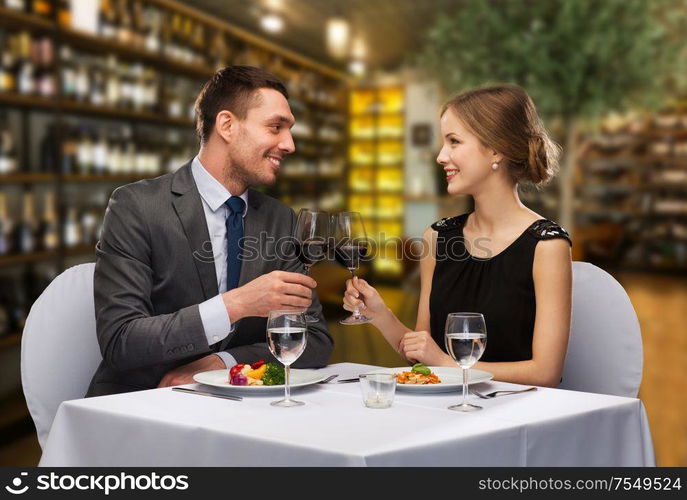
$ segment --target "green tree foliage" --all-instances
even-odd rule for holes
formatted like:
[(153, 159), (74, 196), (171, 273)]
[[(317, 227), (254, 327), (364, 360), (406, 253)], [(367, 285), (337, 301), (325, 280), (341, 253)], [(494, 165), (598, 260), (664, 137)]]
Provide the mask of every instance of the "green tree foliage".
[(610, 110), (619, 110), (631, 106), (656, 105), (667, 90), (674, 90), (681, 85), (685, 67), (686, 0), (464, 0), (451, 9), (439, 14), (419, 57), (420, 61), (437, 76), (448, 90), (457, 91), (494, 82), (506, 82), (521, 85), (528, 91), (543, 114), (564, 117), (594, 117)]
[(418, 61), (440, 80), (448, 91), (455, 92), (492, 83), (515, 83), (526, 89), (542, 115), (560, 118), (564, 128), (564, 154), (562, 166), (559, 222), (572, 231), (573, 223), (574, 174), (579, 137), (579, 123), (592, 122), (606, 112), (660, 106), (668, 95), (677, 95), (684, 90), (687, 64), (687, 0), (462, 0), (438, 15), (425, 44), (418, 54)]

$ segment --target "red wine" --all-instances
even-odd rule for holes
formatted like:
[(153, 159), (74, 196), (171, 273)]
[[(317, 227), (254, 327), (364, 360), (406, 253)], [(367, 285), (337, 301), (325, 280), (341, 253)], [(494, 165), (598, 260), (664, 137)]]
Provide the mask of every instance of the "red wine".
[(302, 242), (296, 241), (296, 250), (298, 258), (303, 265), (308, 267), (312, 265), (316, 262), (322, 260), (326, 257), (327, 249), (327, 243), (323, 241), (310, 241)]
[(342, 265), (350, 270), (357, 269), (359, 265), (360, 258), (365, 256), (367, 253), (367, 245), (359, 244), (344, 244), (335, 248), (335, 259)]

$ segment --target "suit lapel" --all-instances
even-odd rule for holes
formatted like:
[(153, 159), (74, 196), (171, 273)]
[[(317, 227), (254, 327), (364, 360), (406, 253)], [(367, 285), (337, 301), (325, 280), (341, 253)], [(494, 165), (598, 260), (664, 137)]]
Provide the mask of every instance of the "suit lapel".
[(201, 199), (191, 173), (191, 161), (177, 170), (172, 181), (172, 192), (176, 195), (173, 200), (173, 205), (184, 231), (192, 252), (194, 264), (198, 273), (206, 299), (216, 296), (218, 291), (216, 272), (212, 247)]

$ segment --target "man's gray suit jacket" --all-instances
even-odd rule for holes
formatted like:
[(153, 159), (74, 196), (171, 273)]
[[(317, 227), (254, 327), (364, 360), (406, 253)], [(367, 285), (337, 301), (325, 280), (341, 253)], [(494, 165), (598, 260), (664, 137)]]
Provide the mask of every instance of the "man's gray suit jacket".
[[(173, 173), (119, 187), (112, 193), (105, 216), (101, 238), (97, 244), (94, 289), (97, 335), (103, 359), (90, 384), (86, 397), (155, 388), (169, 370), (220, 350), (228, 351), (239, 363), (251, 363), (260, 359), (275, 361), (266, 344), (266, 318), (248, 317), (237, 322), (235, 330), (225, 339), (209, 347), (199, 312), (198, 304), (217, 295), (218, 288), (211, 242), (199, 192), (193, 179), (190, 162)], [(296, 219), (293, 209), (261, 192), (249, 189), (247, 211), (244, 221), (244, 249), (239, 286), (274, 270), (302, 272), (292, 244), (283, 241), (291, 236)], [(326, 328), (319, 301), (315, 293), (310, 311), (319, 316), (321, 321), (308, 324), (307, 348), (293, 366), (297, 368), (326, 367), (333, 348), (333, 341)]]

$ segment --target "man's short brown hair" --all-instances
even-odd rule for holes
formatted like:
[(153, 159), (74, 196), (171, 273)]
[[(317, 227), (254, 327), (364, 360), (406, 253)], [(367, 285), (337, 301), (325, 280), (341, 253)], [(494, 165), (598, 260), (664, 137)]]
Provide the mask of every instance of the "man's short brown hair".
[(202, 144), (208, 140), (213, 130), (218, 112), (225, 110), (230, 111), (240, 119), (244, 119), (249, 109), (259, 104), (259, 95), (256, 91), (262, 88), (270, 88), (278, 91), (288, 99), (288, 93), (286, 87), (276, 76), (261, 68), (250, 66), (229, 66), (217, 71), (204, 85), (195, 102), (196, 130)]

